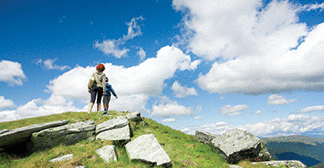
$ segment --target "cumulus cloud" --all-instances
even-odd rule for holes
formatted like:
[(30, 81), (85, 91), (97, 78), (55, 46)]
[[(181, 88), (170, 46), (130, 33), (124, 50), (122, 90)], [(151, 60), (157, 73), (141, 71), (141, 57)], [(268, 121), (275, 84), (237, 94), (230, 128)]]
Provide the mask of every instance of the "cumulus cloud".
[(317, 106), (313, 106), (307, 107), (295, 113), (309, 113), (313, 112), (324, 111), (324, 105), (319, 105)]
[(0, 81), (2, 81), (8, 83), (8, 85), (12, 86), (16, 84), (17, 85), (22, 85), (22, 81), (27, 78), (24, 73), (21, 67), (21, 64), (17, 62), (8, 61), (6, 60), (2, 60), (0, 63)]
[(269, 96), (267, 100), (268, 100), (267, 104), (274, 105), (280, 105), (285, 104), (292, 103), (297, 101), (297, 99), (286, 100), (283, 96), (277, 94), (273, 94)]
[(69, 111), (77, 112), (81, 110), (74, 106), (72, 101), (70, 101), (63, 97), (59, 96), (52, 95), (48, 100), (38, 99), (31, 100), (31, 101), (24, 105), (20, 106), (18, 106), (16, 110), (6, 111), (1, 111), (0, 114), (0, 122), (16, 120), (27, 118), (43, 116), (55, 114), (57, 114)]
[(178, 81), (175, 81), (172, 86), (171, 89), (175, 92), (176, 96), (177, 97), (181, 98), (185, 97), (189, 95), (198, 95), (196, 91), (192, 86), (192, 88), (188, 88), (184, 86), (181, 86)]
[(127, 52), (130, 50), (126, 48), (121, 49), (120, 47), (126, 43), (126, 41), (130, 40), (138, 36), (142, 35), (140, 24), (139, 26), (138, 23), (139, 22), (143, 20), (143, 18), (141, 15), (140, 17), (136, 17), (131, 20), (131, 22), (127, 23), (125, 23), (129, 26), (128, 29), (128, 33), (127, 35), (123, 35), (123, 37), (118, 39), (119, 40), (113, 39), (104, 40), (101, 44), (98, 40), (94, 45), (94, 47), (99, 49), (101, 51), (107, 55), (109, 55), (111, 54), (117, 58), (120, 58), (124, 56), (127, 56)]
[[(159, 96), (162, 92), (164, 85), (164, 81), (173, 77), (176, 71), (181, 70), (181, 71), (188, 70), (194, 70), (196, 61), (192, 62), (190, 56), (186, 55), (179, 49), (173, 46), (165, 46), (159, 50), (156, 57), (147, 59), (137, 66), (126, 68), (122, 66), (116, 66), (109, 63), (105, 63), (106, 70), (104, 71), (109, 78), (109, 80), (119, 97), (118, 101), (112, 98), (110, 106), (112, 110), (147, 111), (145, 109), (146, 103), (150, 96)], [(61, 96), (68, 99), (80, 100), (86, 103), (90, 100), (90, 95), (87, 91), (87, 87), (88, 81), (92, 73), (96, 71), (95, 67), (79, 67), (81, 66), (69, 70), (69, 71), (50, 81), (50, 83), (47, 87), (49, 92), (54, 95)]]
[(240, 112), (249, 108), (249, 106), (245, 105), (237, 105), (235, 106), (227, 105), (223, 107), (218, 111), (224, 115), (228, 116), (232, 116), (241, 115), (241, 113)]
[(13, 101), (8, 99), (5, 99), (4, 96), (0, 96), (0, 109), (6, 108), (15, 107), (15, 105)]
[(260, 122), (253, 124), (248, 124), (240, 126), (234, 126), (227, 122), (218, 122), (214, 124), (210, 124), (198, 126), (190, 129), (188, 128), (185, 133), (192, 135), (194, 135), (196, 130), (204, 131), (218, 135), (220, 135), (226, 132), (236, 128), (240, 129), (245, 130), (254, 135), (260, 137), (274, 137), (278, 136), (301, 135), (306, 135), (310, 136), (319, 134), (323, 134), (324, 117), (314, 117), (301, 114), (303, 115), (290, 115), (285, 119), (281, 119), (277, 118), (272, 120)]
[(223, 93), (233, 92), (249, 94), (260, 94), (287, 91), (306, 89), (311, 90), (318, 90), (324, 86), (324, 69), (321, 64), (324, 60), (324, 51), (322, 46), (324, 45), (324, 23), (315, 26), (310, 30), (305, 23), (299, 22), (298, 13), (301, 7), (288, 1), (272, 1), (264, 7), (261, 0), (240, 0), (228, 1), (224, 0), (216, 1), (202, 0), (198, 1), (192, 0), (174, 0), (173, 5), (176, 10), (184, 11), (183, 25), (184, 33), (192, 32), (191, 36), (186, 36), (188, 50), (205, 59), (216, 61), (208, 73), (200, 75), (197, 81), (199, 87), (210, 92)]
[(162, 122), (175, 122), (176, 120), (172, 118), (169, 118), (162, 120)]
[(279, 136), (289, 135), (304, 134), (308, 134), (312, 135), (314, 133), (320, 133), (324, 131), (322, 129), (324, 125), (324, 118), (322, 117), (314, 117), (306, 115), (291, 115), (286, 119), (279, 119), (279, 118), (268, 121), (261, 122), (254, 124), (247, 124), (238, 128), (240, 128), (246, 130), (256, 136), (262, 136), (266, 137)]
[(178, 104), (177, 102), (169, 100), (167, 97), (162, 97), (162, 100), (161, 100), (159, 105), (153, 105), (152, 110), (150, 117), (163, 117), (180, 116), (193, 115), (195, 112), (192, 107), (186, 107)]
[(63, 71), (63, 70), (71, 68), (68, 66), (60, 66), (53, 63), (58, 59), (48, 59), (44, 60), (40, 59), (36, 61), (36, 63), (37, 65), (42, 64), (44, 64), (45, 68), (50, 70), (54, 69), (55, 70), (59, 70)]

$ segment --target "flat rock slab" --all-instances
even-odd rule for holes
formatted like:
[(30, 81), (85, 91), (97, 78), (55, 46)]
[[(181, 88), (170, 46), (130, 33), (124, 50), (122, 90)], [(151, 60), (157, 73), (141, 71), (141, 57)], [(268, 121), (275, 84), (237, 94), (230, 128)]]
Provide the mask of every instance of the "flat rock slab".
[(290, 168), (306, 168), (307, 166), (301, 162), (297, 160), (286, 160), (282, 161), (273, 161), (257, 162), (252, 162), (252, 164), (257, 164), (261, 163), (266, 165), (268, 166), (272, 165), (271, 166), (277, 167), (284, 166)]
[(236, 165), (230, 165), (230, 167), (228, 168), (243, 168), (243, 167)]
[(207, 144), (211, 143), (212, 140), (217, 137), (217, 135), (210, 133), (202, 131), (198, 131), (198, 129), (195, 133), (195, 139), (200, 141), (201, 142), (205, 144)]
[(75, 123), (58, 127), (46, 129), (32, 134), (32, 139), (31, 139), (33, 144), (36, 149), (41, 148), (48, 148), (60, 145), (61, 144), (69, 145), (74, 144), (80, 141), (93, 138), (95, 129), (96, 125), (95, 127), (94, 121), (90, 120), (91, 121), (81, 122)]
[(127, 125), (121, 128), (117, 128), (106, 131), (99, 133), (96, 137), (97, 140), (126, 140), (130, 140), (130, 130), (129, 125)]
[(14, 145), (20, 143), (27, 141), (34, 132), (37, 132), (46, 129), (59, 126), (65, 125), (70, 122), (68, 121), (70, 120), (60, 120), (62, 121), (57, 121), (46, 123), (36, 124), (19, 128), (14, 129), (7, 131), (7, 129), (6, 131), (0, 134), (0, 148), (3, 147), (9, 147)]
[(60, 156), (62, 157), (55, 158), (49, 161), (52, 162), (59, 162), (67, 160), (69, 160), (73, 159), (73, 156), (75, 155), (71, 154), (67, 154), (69, 155)]
[(111, 162), (112, 161), (117, 161), (117, 154), (114, 146), (112, 145), (107, 145), (109, 146), (105, 146), (97, 150), (96, 149), (96, 153), (98, 153), (101, 158), (107, 163)]
[(95, 131), (96, 135), (97, 135), (102, 132), (109, 130), (115, 129), (116, 128), (120, 128), (124, 127), (129, 124), (128, 120), (123, 118), (118, 118), (116, 119), (112, 119), (101, 123), (96, 126), (96, 130)]
[[(262, 159), (268, 159), (270, 158), (270, 154), (267, 153), (266, 149), (262, 149), (262, 147), (260, 139), (245, 131), (243, 130), (235, 129), (224, 133), (223, 135), (215, 137), (211, 142), (218, 152), (228, 163), (233, 163), (235, 164), (244, 159), (253, 159), (260, 158), (262, 162), (263, 161), (266, 161)], [(264, 156), (269, 155), (269, 157)], [(259, 153), (264, 152), (261, 154)]]
[(141, 160), (147, 162), (153, 163), (157, 163), (157, 166), (162, 165), (168, 167), (172, 166), (170, 158), (158, 142), (154, 135), (152, 134), (147, 134), (138, 137), (125, 145), (126, 149), (128, 155), (131, 160)]

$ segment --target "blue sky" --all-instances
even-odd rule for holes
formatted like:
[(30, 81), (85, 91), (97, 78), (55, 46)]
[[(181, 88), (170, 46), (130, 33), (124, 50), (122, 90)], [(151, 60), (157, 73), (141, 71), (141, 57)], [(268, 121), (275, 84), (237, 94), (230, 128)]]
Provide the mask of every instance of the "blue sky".
[(87, 83), (97, 64), (102, 62), (106, 67), (105, 72), (119, 97), (111, 100), (110, 110), (140, 111), (144, 117), (148, 117), (158, 122), (189, 134), (193, 134), (198, 130), (219, 134), (235, 128), (243, 129), (259, 137), (269, 137), (287, 135), (303, 135), (324, 137), (324, 104), (323, 99), (324, 75), (324, 10), (324, 3), (319, 0), (300, 1), (224, 0), (213, 1), (207, 0), (144, 0), (140, 1), (120, 0), (88, 0), (72, 2), (68, 1), (14, 0), (1, 0), (0, 8), (0, 122), (19, 120), (25, 118), (55, 114), (69, 111), (82, 112), (87, 111), (90, 96), (87, 90)]

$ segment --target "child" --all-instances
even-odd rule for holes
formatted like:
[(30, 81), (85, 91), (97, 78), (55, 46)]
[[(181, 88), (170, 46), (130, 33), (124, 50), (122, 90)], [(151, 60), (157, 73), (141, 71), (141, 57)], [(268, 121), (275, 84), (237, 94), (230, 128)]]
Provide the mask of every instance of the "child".
[(118, 97), (112, 87), (108, 82), (109, 81), (107, 77), (106, 76), (106, 80), (105, 91), (106, 91), (104, 95), (103, 101), (104, 107), (104, 113), (102, 115), (108, 114), (107, 111), (108, 113), (109, 104), (111, 97), (111, 92), (116, 98), (117, 100), (118, 98)]

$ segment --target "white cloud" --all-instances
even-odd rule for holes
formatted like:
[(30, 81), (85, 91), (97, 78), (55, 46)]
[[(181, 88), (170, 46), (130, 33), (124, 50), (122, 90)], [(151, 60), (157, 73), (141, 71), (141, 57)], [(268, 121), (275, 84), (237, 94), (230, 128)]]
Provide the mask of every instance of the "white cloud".
[(172, 118), (169, 118), (162, 120), (162, 122), (175, 122), (176, 120)]
[(308, 11), (320, 9), (320, 11), (323, 11), (324, 7), (324, 3), (319, 4), (315, 3), (317, 4), (309, 4), (305, 5), (300, 8), (300, 11)]
[[(173, 77), (175, 72), (179, 70), (193, 70), (193, 65), (195, 61), (192, 62), (190, 56), (186, 55), (179, 49), (173, 46), (165, 46), (159, 50), (156, 57), (147, 59), (137, 66), (126, 68), (122, 66), (116, 66), (109, 63), (105, 63), (106, 70), (104, 72), (109, 78), (110, 83), (116, 92), (119, 98), (118, 100), (112, 98), (110, 106), (110, 110), (146, 111), (145, 105), (150, 96), (159, 96), (162, 92), (164, 85), (164, 81)], [(50, 83), (47, 87), (49, 92), (56, 96), (60, 96), (68, 99), (81, 100), (85, 103), (88, 103), (90, 99), (90, 95), (87, 91), (87, 85), (91, 74), (95, 72), (95, 67), (76, 67), (61, 75), (55, 79), (51, 80)], [(86, 106), (83, 110), (88, 108)], [(183, 108), (186, 110), (189, 108)]]
[(134, 38), (134, 37), (142, 35), (141, 29), (139, 25), (138, 26), (138, 22), (142, 21), (143, 19), (143, 17), (141, 16), (139, 17), (132, 18), (131, 22), (127, 23), (125, 23), (129, 26), (128, 29), (128, 34), (123, 36), (123, 40), (126, 41)]
[(313, 117), (306, 115), (291, 115), (286, 119), (280, 119), (278, 118), (273, 120), (267, 121), (262, 122), (254, 124), (247, 124), (243, 126), (239, 127), (240, 128), (244, 129), (256, 136), (266, 136), (264, 137), (276, 136), (287, 135), (306, 134), (321, 133), (324, 126), (324, 118), (322, 117)]
[(280, 105), (285, 104), (292, 103), (297, 101), (297, 99), (286, 100), (283, 96), (277, 94), (273, 94), (269, 96), (267, 100), (268, 100), (267, 104), (274, 105)]
[(308, 113), (320, 111), (324, 111), (324, 105), (321, 105), (317, 106), (313, 106), (307, 107), (303, 109), (296, 113)]
[(249, 106), (245, 105), (237, 105), (232, 107), (231, 105), (227, 105), (223, 107), (220, 110), (220, 112), (224, 115), (228, 116), (232, 116), (241, 115), (241, 113), (240, 112), (249, 108)]
[(121, 49), (118, 46), (122, 44), (117, 40), (105, 40), (101, 43), (100, 43), (97, 41), (96, 40), (95, 47), (96, 48), (98, 48), (107, 55), (111, 54), (117, 58), (120, 58), (124, 56), (127, 56), (127, 52), (130, 50), (125, 48)]
[(202, 116), (198, 116), (194, 117), (194, 119), (198, 120), (202, 118)]
[(285, 119), (281, 119), (277, 118), (272, 120), (266, 121), (261, 122), (253, 124), (248, 124), (240, 126), (232, 126), (228, 124), (230, 123), (224, 122), (220, 122), (213, 124), (204, 125), (198, 126), (194, 128), (186, 129), (186, 133), (191, 134), (189, 135), (194, 135), (196, 130), (204, 131), (218, 135), (220, 135), (226, 132), (236, 128), (241, 129), (247, 131), (255, 136), (262, 137), (272, 137), (281, 136), (298, 135), (302, 134), (312, 136), (310, 135), (322, 134), (324, 125), (324, 117), (314, 117), (306, 115), (291, 115)]
[[(172, 46), (167, 46), (160, 49), (156, 57), (147, 59), (139, 65), (127, 68), (120, 66), (116, 66), (109, 63), (104, 64), (106, 68), (105, 72), (109, 72), (108, 76), (113, 87), (117, 94), (122, 96), (137, 95), (141, 94), (153, 96), (157, 96), (162, 93), (164, 80), (172, 78), (177, 70), (191, 70), (191, 61), (190, 56), (186, 55), (180, 50)], [(50, 81), (48, 88), (53, 94), (62, 96), (67, 98), (71, 98), (83, 100), (89, 100), (89, 94), (87, 91), (87, 86), (89, 78), (95, 71), (95, 67), (77, 67)]]
[(144, 94), (135, 94), (133, 95), (129, 95), (119, 96), (118, 99), (114, 99), (114, 97), (111, 98), (111, 100), (109, 110), (124, 111), (136, 112), (135, 111), (145, 112), (149, 113), (150, 112), (146, 109), (146, 105), (149, 98), (149, 96)]
[(198, 95), (196, 91), (192, 86), (192, 88), (188, 88), (184, 86), (181, 86), (178, 81), (175, 81), (172, 86), (171, 88), (175, 93), (177, 95), (175, 96), (180, 98), (185, 97), (189, 95)]
[(55, 70), (59, 70), (63, 71), (63, 70), (71, 68), (68, 66), (60, 66), (53, 63), (58, 59), (50, 59), (44, 60), (40, 59), (36, 61), (37, 66), (39, 64), (44, 64), (45, 68), (50, 70), (55, 69)]
[(201, 74), (197, 80), (199, 87), (210, 92), (224, 93), (233, 92), (249, 94), (260, 94), (287, 91), (306, 89), (311, 90), (318, 90), (324, 86), (324, 78), (320, 74), (324, 74), (324, 69), (321, 64), (324, 60), (324, 50), (322, 46), (324, 45), (324, 23), (315, 26), (310, 30), (305, 23), (300, 23), (297, 15), (301, 7), (286, 1), (272, 1), (263, 8), (261, 0), (252, 0), (228, 1), (224, 0), (216, 1), (202, 0), (198, 1), (192, 0), (174, 0), (173, 5), (176, 10), (180, 10), (184, 12), (183, 25), (184, 33), (193, 32), (190, 37), (187, 37), (188, 49), (197, 55), (208, 60), (215, 60), (219, 57), (221, 61), (217, 60), (207, 74)]
[(192, 129), (187, 129), (186, 132), (187, 134), (194, 135), (196, 131), (197, 130), (207, 132), (218, 135), (220, 135), (224, 133), (233, 129), (235, 129), (235, 127), (229, 126), (229, 123), (225, 122), (218, 122), (214, 124), (202, 125), (198, 126)]
[(26, 79), (26, 77), (21, 67), (21, 64), (17, 62), (8, 61), (6, 60), (2, 60), (0, 63), (0, 81), (6, 82), (11, 86), (12, 86), (16, 84), (18, 85), (22, 85), (22, 80), (25, 79)]
[(117, 58), (120, 58), (124, 56), (127, 56), (127, 52), (130, 50), (125, 48), (121, 49), (120, 50), (120, 46), (124, 45), (126, 41), (130, 40), (138, 36), (142, 35), (141, 29), (137, 22), (139, 22), (143, 20), (143, 18), (141, 15), (140, 17), (136, 17), (131, 20), (131, 22), (127, 23), (125, 23), (129, 26), (128, 29), (128, 33), (127, 35), (123, 35), (123, 37), (118, 39), (118, 40), (113, 39), (105, 40), (101, 43), (100, 44), (97, 40), (96, 43), (94, 45), (95, 48), (97, 48), (103, 52), (107, 55), (111, 54)]
[(8, 99), (6, 99), (2, 96), (0, 96), (0, 109), (6, 108), (15, 107), (15, 105), (13, 101)]
[(139, 55), (141, 60), (144, 60), (146, 56), (146, 52), (143, 50), (144, 49), (140, 47), (139, 52), (138, 50), (137, 55)]
[(186, 107), (178, 104), (177, 102), (169, 100), (167, 97), (162, 97), (162, 99), (159, 105), (153, 105), (152, 110), (150, 117), (163, 117), (180, 116), (193, 115), (195, 112), (192, 107)]
[(52, 95), (48, 100), (36, 99), (32, 100), (26, 104), (18, 107), (17, 108), (16, 110), (6, 111), (1, 111), (0, 114), (0, 122), (16, 120), (20, 120), (21, 119), (48, 115), (57, 114), (70, 111), (77, 112), (81, 110), (74, 106), (72, 101), (69, 101), (63, 97), (59, 96)]
[(262, 114), (262, 113), (259, 109), (258, 111), (253, 114), (259, 115)]

